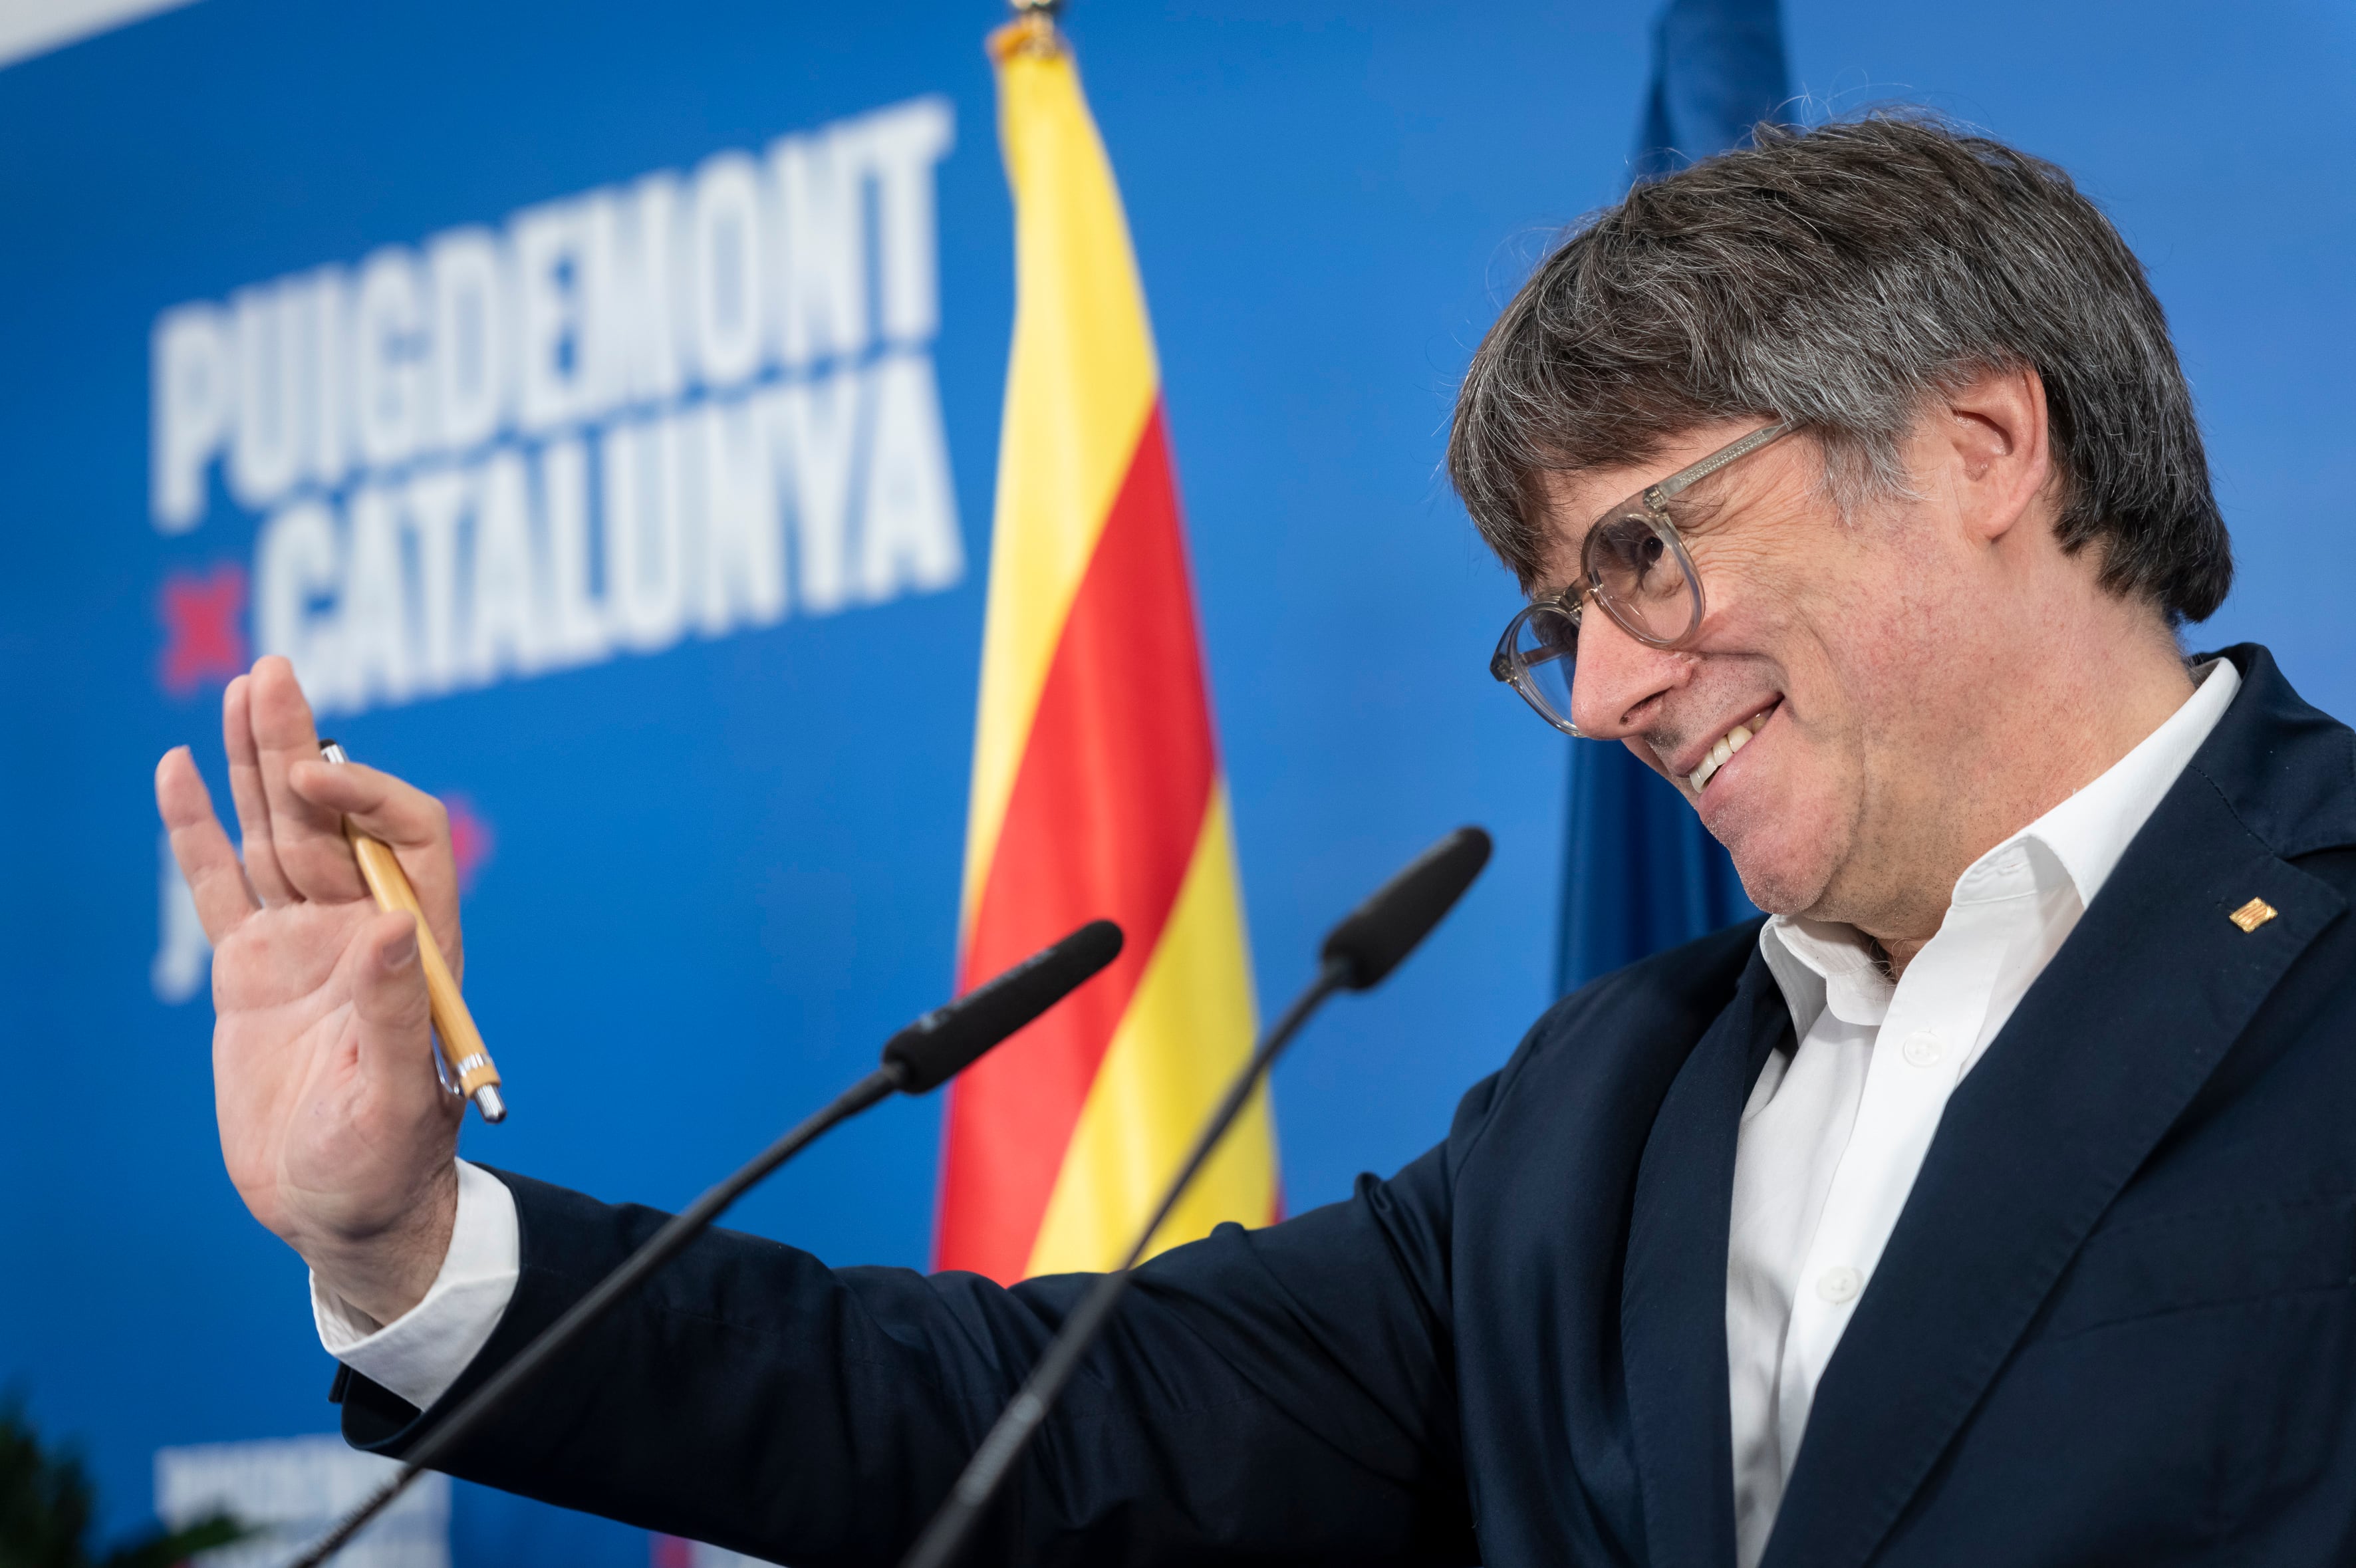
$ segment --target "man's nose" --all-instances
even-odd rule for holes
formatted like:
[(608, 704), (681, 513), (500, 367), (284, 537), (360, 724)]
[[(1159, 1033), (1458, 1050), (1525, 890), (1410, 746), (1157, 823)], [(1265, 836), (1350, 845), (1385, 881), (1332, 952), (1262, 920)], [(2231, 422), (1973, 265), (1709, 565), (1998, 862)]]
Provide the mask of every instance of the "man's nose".
[(1590, 605), (1580, 628), (1578, 652), (1572, 673), (1571, 717), (1582, 735), (1602, 739), (1624, 739), (1651, 725), (1655, 715), (1655, 700), (1689, 680), (1694, 662), (1690, 655), (1639, 642), (1599, 607)]

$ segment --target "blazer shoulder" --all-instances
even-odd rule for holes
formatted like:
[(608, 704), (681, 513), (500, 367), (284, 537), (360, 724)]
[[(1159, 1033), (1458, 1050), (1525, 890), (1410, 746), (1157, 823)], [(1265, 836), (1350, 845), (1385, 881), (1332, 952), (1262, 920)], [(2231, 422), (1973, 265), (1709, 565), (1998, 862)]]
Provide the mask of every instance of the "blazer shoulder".
[(1523, 1044), (1522, 1052), (1539, 1053), (1557, 1047), (1569, 1036), (1600, 1027), (1674, 1022), (1690, 1024), (1692, 1039), (1731, 1002), (1746, 968), (1759, 959), (1759, 937), (1766, 918), (1762, 916), (1730, 925), (1689, 942), (1658, 952), (1598, 978), (1565, 995), (1542, 1015)]
[(2178, 787), (2189, 788), (2202, 779), (2218, 792), (2243, 828), (2276, 855), (2289, 862), (2356, 844), (2356, 735), (2346, 724), (2306, 703), (2282, 674), (2265, 648), (2244, 643), (2210, 657), (2230, 658), (2242, 673), (2242, 688), (2192, 759)]
[(1612, 1079), (1636, 1058), (1669, 1053), (1679, 1062), (1732, 1000), (1750, 964), (1762, 962), (1757, 942), (1764, 916), (1733, 924), (1686, 944), (1654, 954), (1596, 979), (1560, 998), (1536, 1021), (1504, 1067), (1476, 1088), (1459, 1114), (1462, 1132), (1467, 1112), (1484, 1114), (1529, 1079), (1552, 1080), (1567, 1069), (1587, 1080), (1599, 1071)]

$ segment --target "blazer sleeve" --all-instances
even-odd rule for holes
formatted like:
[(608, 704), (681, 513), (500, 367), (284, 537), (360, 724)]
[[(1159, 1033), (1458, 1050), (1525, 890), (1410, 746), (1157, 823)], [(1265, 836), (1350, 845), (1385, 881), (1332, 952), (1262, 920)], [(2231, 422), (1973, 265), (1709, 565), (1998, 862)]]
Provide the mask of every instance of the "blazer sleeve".
[[(1089, 1564), (1248, 1563), (1451, 1563), (1475, 1561), (1458, 1434), (1450, 1316), (1451, 1168), (1484, 1118), (1493, 1079), (1468, 1095), (1450, 1139), (1386, 1182), (1361, 1176), (1351, 1198), (1259, 1230), (1231, 1225), (1144, 1264), (1111, 1326), (1025, 1457), (969, 1562)], [(825, 1266), (804, 1251), (743, 1233), (713, 1231), (648, 1282), (445, 1466), (456, 1477), (802, 1568), (896, 1563), (1093, 1276), (1066, 1274), (1002, 1287), (976, 1275)], [(516, 1195), (522, 1264), (515, 1295), (494, 1336), (431, 1414), (452, 1408), (659, 1227), (666, 1217), (496, 1171)], [(341, 1376), (345, 1435), (359, 1446), (397, 1457), (422, 1430), (419, 1412), (364, 1378)]]

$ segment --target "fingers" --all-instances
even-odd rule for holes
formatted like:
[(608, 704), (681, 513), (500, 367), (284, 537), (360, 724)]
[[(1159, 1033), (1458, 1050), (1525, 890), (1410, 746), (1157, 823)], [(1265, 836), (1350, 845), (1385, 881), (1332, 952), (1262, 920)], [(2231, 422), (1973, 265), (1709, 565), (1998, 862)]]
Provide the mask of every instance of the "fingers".
[(290, 768), (287, 780), (295, 793), (317, 807), (350, 820), (354, 827), (392, 847), (419, 900), (435, 940), (455, 975), (463, 972), (456, 875), (447, 813), (439, 800), (393, 776), (359, 763), (334, 765), (311, 760)]
[(357, 966), (352, 978), (352, 995), (358, 1027), (358, 1050), (361, 1072), (391, 1108), (412, 1113), (427, 1108), (430, 1099), (461, 1103), (440, 1089), (434, 1068), (429, 997), (419, 956), (416, 927), (411, 915), (396, 911), (374, 916), (354, 943)]
[(287, 660), (274, 655), (259, 660), (246, 681), (246, 703), (276, 865), (295, 897), (340, 903), (367, 896), (342, 829), (339, 813), (306, 800), (294, 790), (286, 775), (295, 764), (318, 760), (317, 738), (311, 712)]
[(245, 871), (253, 890), (265, 904), (285, 904), (296, 897), (280, 867), (272, 838), (270, 814), (262, 786), (260, 761), (251, 725), (251, 677), (241, 674), (229, 683), (223, 698), (223, 736), (234, 805), (240, 823)]
[(157, 766), (155, 789), (159, 812), (168, 832), (175, 859), (190, 887), (200, 922), (209, 941), (218, 946), (233, 928), (261, 907), (246, 879), (237, 855), (214, 812), (209, 795), (186, 746), (170, 750)]

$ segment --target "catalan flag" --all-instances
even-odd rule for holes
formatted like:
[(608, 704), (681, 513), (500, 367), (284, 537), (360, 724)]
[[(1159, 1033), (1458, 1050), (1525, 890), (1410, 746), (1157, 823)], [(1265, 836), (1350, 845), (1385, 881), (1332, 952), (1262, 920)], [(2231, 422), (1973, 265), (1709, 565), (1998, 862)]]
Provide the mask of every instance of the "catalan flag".
[[(1002, 146), (1016, 211), (1017, 301), (1001, 450), (964, 887), (960, 987), (969, 988), (1091, 918), (1117, 919), (1129, 940), (1117, 963), (958, 1080), (949, 1098), (937, 1263), (1000, 1279), (1113, 1265), (1248, 1048), (1256, 1025), (1225, 782), (1217, 759), (1153, 345), (1121, 202), (1067, 46), (1044, 15), (1034, 13), (994, 35)], [(1221, 1220), (1268, 1223), (1279, 1203), (1272, 1123), (1265, 1094), (1251, 1105), (1154, 1244), (1159, 1248), (1203, 1234)]]

